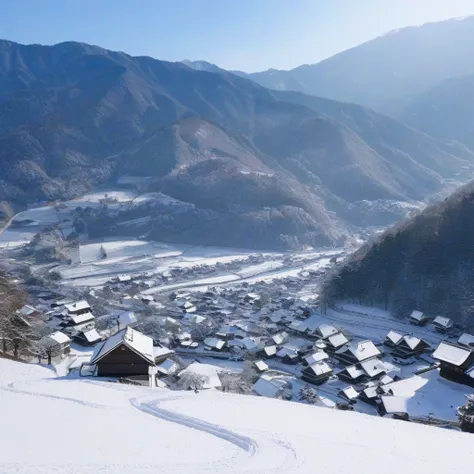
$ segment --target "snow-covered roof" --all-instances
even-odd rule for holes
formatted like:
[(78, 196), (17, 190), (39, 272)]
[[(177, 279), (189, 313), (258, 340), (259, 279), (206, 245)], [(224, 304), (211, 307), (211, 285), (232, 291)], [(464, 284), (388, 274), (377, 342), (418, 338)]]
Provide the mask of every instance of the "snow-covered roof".
[(338, 348), (349, 342), (345, 335), (341, 333), (336, 334), (331, 336), (327, 339), (329, 344), (335, 348)]
[(121, 282), (126, 282), (131, 281), (132, 277), (130, 275), (126, 274), (119, 274), (117, 277), (118, 281)]
[(423, 341), (420, 339), (414, 336), (410, 335), (405, 335), (400, 342), (401, 344), (402, 340), (411, 350), (415, 350)]
[(410, 318), (414, 320), (419, 321), (426, 319), (426, 317), (423, 312), (417, 310), (413, 310), (410, 316)]
[(340, 391), (345, 395), (346, 399), (353, 400), (357, 398), (359, 394), (353, 386), (349, 386), (345, 388)]
[(403, 336), (403, 334), (401, 334), (395, 331), (391, 330), (387, 335), (385, 338), (385, 339), (390, 341), (394, 344), (396, 345), (397, 344), (402, 340)]
[(318, 326), (318, 331), (324, 339), (336, 334), (339, 332), (334, 326), (327, 324), (322, 324)]
[(441, 316), (437, 316), (433, 321), (433, 325), (434, 324), (447, 329), (452, 327), (453, 325), (453, 323), (452, 319), (445, 317)]
[(282, 358), (286, 356), (293, 358), (298, 357), (297, 351), (293, 348), (291, 348), (284, 346), (276, 353), (276, 356)]
[(438, 347), (434, 352), (432, 356), (435, 359), (445, 362), (449, 363), (456, 366), (460, 366), (465, 363), (471, 354), (472, 351), (466, 348), (453, 345), (446, 342), (441, 342)]
[(268, 365), (263, 361), (261, 360), (257, 361), (255, 361), (255, 365), (259, 371), (263, 372), (269, 369)]
[(382, 385), (385, 385), (393, 382), (394, 381), (392, 377), (388, 375), (385, 375), (379, 379), (379, 383)]
[(242, 340), (243, 347), (248, 351), (257, 351), (261, 346), (260, 342), (252, 338), (246, 338)]
[(153, 354), (155, 359), (173, 354), (174, 352), (173, 350), (168, 348), (169, 347), (155, 346), (153, 348)]
[(361, 362), (360, 364), (365, 373), (370, 377), (376, 377), (376, 376), (387, 372), (387, 368), (383, 362), (376, 358), (375, 359), (371, 359)]
[(273, 378), (266, 375), (262, 375), (253, 386), (253, 391), (259, 395), (271, 398), (274, 398), (280, 395), (284, 389), (286, 385), (286, 381), (277, 378)]
[(170, 375), (174, 373), (178, 368), (178, 366), (175, 362), (170, 359), (168, 359), (161, 363), (161, 364), (157, 365), (157, 371), (165, 375)]
[(90, 312), (89, 312), (78, 315), (71, 315), (70, 318), (74, 325), (78, 325), (86, 322), (91, 321), (94, 319), (94, 315)]
[(92, 330), (84, 331), (83, 334), (86, 340), (90, 343), (96, 342), (101, 340), (101, 336), (99, 334), (96, 329), (90, 329)]
[(71, 339), (67, 335), (60, 331), (57, 331), (49, 335), (49, 338), (54, 339), (52, 340), (59, 344), (66, 344), (71, 342)]
[(360, 342), (351, 344), (347, 346), (347, 350), (353, 354), (353, 355), (359, 362), (365, 360), (379, 356), (380, 352), (373, 342), (369, 340), (365, 340)]
[(458, 340), (458, 344), (465, 346), (473, 346), (474, 348), (474, 336), (470, 334), (466, 333), (463, 333)]
[(266, 355), (269, 356), (275, 355), (277, 351), (277, 346), (275, 345), (271, 345), (273, 346), (267, 346), (263, 349)]
[(137, 318), (133, 311), (125, 311), (120, 313), (117, 317), (117, 319), (121, 325), (129, 325), (134, 323), (137, 322)]
[(272, 336), (272, 338), (275, 344), (279, 345), (283, 343), (288, 339), (288, 334), (285, 332), (281, 332), (283, 333), (276, 334)]
[(207, 338), (203, 341), (206, 346), (220, 350), (224, 347), (225, 343), (225, 341), (216, 338), (212, 338), (211, 337)]
[(364, 371), (354, 365), (344, 368), (342, 372), (346, 371), (348, 375), (354, 380), (363, 375), (364, 375)]
[(332, 369), (326, 362), (322, 361), (313, 364), (309, 366), (309, 368), (314, 374), (318, 376), (320, 375), (324, 375), (332, 372)]
[(71, 313), (88, 309), (90, 309), (90, 307), (89, 303), (85, 300), (81, 300), (76, 302), (68, 304), (64, 304), (68, 312)]
[(122, 330), (111, 336), (100, 346), (95, 351), (91, 359), (91, 364), (96, 364), (106, 355), (123, 343), (126, 346), (130, 349), (143, 357), (152, 364), (154, 364), (154, 358), (153, 339), (136, 330), (135, 330), (130, 327), (127, 328)]
[(381, 400), (387, 414), (403, 414), (408, 413), (408, 404), (409, 398), (401, 396), (381, 396)]
[(304, 361), (309, 365), (325, 360), (329, 358), (328, 354), (323, 351), (318, 351), (314, 353), (305, 357), (304, 356)]

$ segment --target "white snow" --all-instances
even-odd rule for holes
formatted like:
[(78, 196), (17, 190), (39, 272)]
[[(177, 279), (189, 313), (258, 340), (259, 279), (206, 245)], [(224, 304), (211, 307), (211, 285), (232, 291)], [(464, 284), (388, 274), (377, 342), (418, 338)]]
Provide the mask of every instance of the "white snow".
[(458, 344), (463, 345), (468, 347), (470, 346), (474, 347), (474, 336), (470, 334), (466, 333), (463, 333), (458, 340)]
[(86, 300), (83, 300), (69, 304), (66, 304), (65, 307), (69, 313), (73, 313), (84, 310), (90, 310), (90, 306), (88, 302)]
[[(471, 435), (414, 424), (265, 398), (227, 394), (212, 390), (199, 392), (172, 392), (166, 389), (151, 389), (86, 379), (54, 378), (54, 373), (42, 367), (0, 359), (0, 411), (2, 423), (0, 438), (0, 471), (5, 474), (87, 474), (98, 472), (105, 474), (203, 473), (218, 472), (224, 474), (290, 472), (294, 474), (310, 474), (316, 470), (330, 474), (355, 471), (370, 474), (379, 474), (381, 465), (387, 474), (397, 474), (408, 471), (420, 474), (444, 474), (448, 472), (469, 472), (474, 462)], [(28, 420), (27, 429), (18, 430), (18, 420)], [(426, 448), (420, 450), (420, 439)]]
[(191, 373), (199, 375), (205, 377), (205, 381), (202, 388), (206, 389), (218, 388), (222, 386), (218, 375), (223, 369), (217, 366), (209, 364), (204, 364), (195, 362), (191, 364), (184, 370), (179, 373), (180, 378), (184, 373)]

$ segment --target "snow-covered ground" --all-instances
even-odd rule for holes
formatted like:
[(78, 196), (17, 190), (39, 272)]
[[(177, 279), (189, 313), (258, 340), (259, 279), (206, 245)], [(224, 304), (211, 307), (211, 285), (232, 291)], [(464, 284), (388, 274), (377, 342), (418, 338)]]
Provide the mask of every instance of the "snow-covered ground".
[(0, 408), (2, 427), (0, 434), (0, 472), (7, 474), (98, 474), (203, 473), (312, 473), (316, 470), (330, 474), (352, 472), (379, 473), (382, 467), (385, 473), (415, 472), (425, 474), (469, 471), (474, 461), (471, 435), (409, 423), (264, 398), (226, 394), (213, 390), (194, 392), (172, 392), (165, 389), (150, 389), (85, 379), (54, 378), (54, 373), (43, 367), (0, 360)]

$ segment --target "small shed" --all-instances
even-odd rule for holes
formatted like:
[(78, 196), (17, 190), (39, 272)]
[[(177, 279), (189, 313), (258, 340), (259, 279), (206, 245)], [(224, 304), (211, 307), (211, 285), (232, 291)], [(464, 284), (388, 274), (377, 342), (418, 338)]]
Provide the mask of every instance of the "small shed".
[(445, 333), (449, 331), (449, 330), (453, 328), (454, 324), (453, 320), (447, 317), (442, 316), (438, 316), (433, 320), (433, 324), (437, 332)]
[(417, 310), (413, 310), (408, 319), (411, 324), (417, 325), (421, 326), (426, 324), (429, 320), (429, 318), (422, 312)]

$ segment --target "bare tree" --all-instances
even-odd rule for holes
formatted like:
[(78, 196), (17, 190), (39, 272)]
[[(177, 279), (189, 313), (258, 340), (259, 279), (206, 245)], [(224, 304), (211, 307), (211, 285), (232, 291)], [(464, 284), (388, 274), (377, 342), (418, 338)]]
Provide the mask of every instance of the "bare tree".
[(223, 392), (229, 392), (243, 394), (249, 394), (252, 390), (252, 385), (248, 379), (244, 377), (240, 374), (226, 373), (223, 372), (219, 374)]
[(33, 348), (32, 352), (38, 357), (38, 361), (40, 364), (42, 359), (47, 359), (48, 365), (51, 365), (53, 357), (60, 355), (62, 351), (61, 347), (58, 343), (48, 336), (46, 336), (39, 341)]
[(318, 395), (317, 394), (316, 390), (308, 385), (306, 385), (300, 390), (299, 395), (299, 399), (310, 404), (316, 404), (320, 399)]
[(189, 390), (194, 389), (195, 391), (199, 390), (203, 388), (205, 384), (209, 382), (209, 378), (207, 376), (203, 375), (190, 371), (186, 371), (180, 375), (179, 380), (179, 386), (184, 390)]

